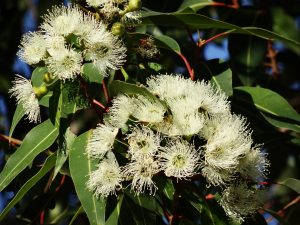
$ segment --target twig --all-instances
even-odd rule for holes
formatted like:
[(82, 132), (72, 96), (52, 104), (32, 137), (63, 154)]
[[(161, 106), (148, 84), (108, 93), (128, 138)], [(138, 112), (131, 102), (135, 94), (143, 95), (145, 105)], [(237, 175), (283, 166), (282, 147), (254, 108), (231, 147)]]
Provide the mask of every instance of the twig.
[(12, 138), (3, 134), (0, 134), (0, 139), (7, 141), (10, 143), (12, 143), (16, 145), (21, 145), (22, 143), (22, 141), (14, 138)]
[(221, 33), (214, 36), (206, 40), (202, 40), (197, 43), (198, 47), (202, 47), (203, 45), (208, 43), (222, 36), (228, 35), (228, 34), (232, 32), (233, 31), (227, 31), (222, 33)]
[(103, 104), (98, 101), (94, 99), (92, 101), (93, 105), (94, 104), (105, 110), (107, 113), (108, 111), (108, 110)]
[(194, 80), (194, 78), (195, 80), (194, 71), (191, 67), (187, 59), (182, 53), (178, 52), (177, 53), (181, 58), (184, 62), (189, 73), (191, 80)]
[(278, 52), (274, 50), (272, 45), (272, 41), (268, 41), (268, 49), (267, 58), (271, 59), (270, 60), (270, 63), (265, 63), (265, 66), (267, 66), (271, 68), (272, 70), (272, 75), (276, 78), (278, 78), (279, 72), (279, 68), (276, 58), (276, 54), (277, 56)]
[(105, 98), (107, 102), (107, 104), (110, 100), (107, 88), (105, 81), (103, 80), (102, 82), (102, 86), (105, 97)]
[(214, 2), (209, 5), (212, 6), (217, 6), (229, 8), (235, 9), (239, 9), (240, 6), (239, 5), (238, 0), (232, 0), (232, 4), (228, 4), (219, 2)]

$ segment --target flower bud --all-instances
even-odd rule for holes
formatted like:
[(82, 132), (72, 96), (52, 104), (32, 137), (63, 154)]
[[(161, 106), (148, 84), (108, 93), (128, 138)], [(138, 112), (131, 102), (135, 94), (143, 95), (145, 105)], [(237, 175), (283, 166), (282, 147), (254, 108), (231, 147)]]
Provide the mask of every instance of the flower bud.
[(112, 34), (114, 34), (116, 36), (121, 36), (123, 35), (125, 31), (125, 27), (122, 23), (118, 22), (117, 22), (113, 24), (111, 30)]
[(130, 0), (128, 5), (127, 12), (131, 12), (136, 11), (141, 9), (142, 5), (142, 4), (141, 0)]
[(43, 77), (43, 81), (48, 84), (50, 84), (54, 79), (53, 75), (50, 73), (45, 73)]
[(48, 90), (46, 86), (42, 86), (38, 87), (33, 87), (34, 92), (37, 98), (38, 98), (48, 93)]

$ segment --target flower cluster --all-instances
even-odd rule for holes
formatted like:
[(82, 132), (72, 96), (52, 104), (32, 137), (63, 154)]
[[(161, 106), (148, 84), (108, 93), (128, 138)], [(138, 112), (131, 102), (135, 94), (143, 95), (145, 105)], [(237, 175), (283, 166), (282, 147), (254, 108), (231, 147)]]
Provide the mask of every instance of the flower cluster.
[[(90, 13), (85, 13), (75, 5), (69, 6), (55, 6), (44, 16), (44, 20), (38, 31), (25, 34), (22, 38), (18, 55), (22, 60), (32, 66), (45, 65), (49, 74), (51, 74), (52, 79), (58, 79), (63, 81), (75, 79), (78, 76), (82, 75), (83, 65), (90, 62), (105, 76), (110, 69), (116, 70), (120, 68), (125, 61), (126, 53), (126, 49), (122, 42), (108, 30), (106, 25), (98, 20)], [(17, 101), (22, 105), (31, 122), (37, 122), (39, 118), (39, 107), (37, 101), (40, 92), (32, 87), (30, 81), (17, 77), (14, 86), (11, 90), (12, 95), (17, 97)]]
[[(99, 160), (98, 170), (90, 174), (88, 188), (98, 196), (106, 197), (121, 189), (123, 182), (131, 181), (131, 190), (138, 194), (146, 192), (155, 195), (156, 186), (154, 177), (163, 175), (167, 177), (173, 177), (177, 181), (181, 179), (190, 180), (197, 175), (201, 175), (205, 178), (208, 185), (218, 186), (223, 190), (220, 202), (227, 214), (234, 219), (241, 220), (259, 208), (261, 202), (259, 196), (260, 192), (255, 185), (260, 179), (264, 178), (268, 167), (268, 162), (264, 154), (260, 152), (259, 146), (252, 144), (251, 131), (247, 126), (245, 118), (231, 113), (229, 102), (224, 94), (209, 83), (203, 81), (195, 82), (178, 75), (158, 75), (148, 79), (146, 88), (152, 95), (119, 95), (112, 102), (112, 106), (104, 119), (104, 124), (100, 124), (92, 133), (87, 146), (87, 151), (90, 156)], [(98, 176), (103, 171), (108, 159), (114, 162), (105, 171), (111, 169), (106, 178), (106, 184)], [(119, 149), (121, 144), (126, 150), (126, 158), (117, 163), (117, 158), (111, 155), (125, 155)], [(237, 193), (247, 193), (240, 198)], [(238, 210), (243, 205), (243, 211)], [(117, 176), (115, 171), (120, 171)]]

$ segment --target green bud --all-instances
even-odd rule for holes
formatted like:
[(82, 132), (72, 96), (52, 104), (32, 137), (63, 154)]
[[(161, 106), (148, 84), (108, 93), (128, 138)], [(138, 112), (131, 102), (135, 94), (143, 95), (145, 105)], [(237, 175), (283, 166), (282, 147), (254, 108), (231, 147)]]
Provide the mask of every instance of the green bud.
[(125, 27), (122, 23), (118, 22), (117, 22), (113, 24), (111, 30), (112, 34), (116, 35), (114, 36), (119, 36), (119, 37), (123, 35), (125, 31)]
[(50, 84), (54, 79), (54, 78), (51, 73), (45, 73), (43, 77), (43, 81), (48, 84)]
[(142, 5), (142, 4), (141, 0), (130, 0), (127, 8), (127, 11), (130, 12), (136, 11), (141, 9)]
[(48, 90), (46, 86), (42, 86), (38, 87), (33, 87), (34, 92), (37, 98), (38, 98), (48, 93)]

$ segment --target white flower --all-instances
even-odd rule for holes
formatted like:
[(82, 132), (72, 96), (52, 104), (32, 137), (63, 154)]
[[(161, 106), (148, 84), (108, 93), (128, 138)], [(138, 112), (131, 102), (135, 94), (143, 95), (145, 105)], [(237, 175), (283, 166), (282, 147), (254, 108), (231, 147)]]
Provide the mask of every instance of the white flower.
[(227, 215), (231, 218), (240, 222), (243, 222), (245, 217), (255, 213), (262, 205), (264, 191), (255, 189), (251, 187), (248, 187), (246, 183), (242, 182), (236, 185), (232, 185), (224, 190), (222, 194), (222, 197), (220, 201), (221, 206), (223, 207)]
[(190, 110), (196, 110), (206, 115), (206, 114), (211, 115), (229, 113), (229, 103), (226, 96), (218, 90), (213, 87), (210, 83), (203, 82), (195, 82), (189, 79), (185, 79), (180, 75), (157, 75), (159, 76), (154, 76), (147, 80), (148, 89), (154, 94), (159, 96), (160, 99), (165, 101), (170, 104), (179, 100), (182, 102), (182, 105), (186, 105), (186, 109), (187, 108), (191, 107)]
[(134, 160), (130, 162), (125, 166), (123, 168), (123, 173), (126, 177), (128, 179), (132, 179), (131, 188), (136, 194), (144, 193), (147, 189), (149, 191), (150, 195), (154, 195), (157, 188), (154, 183), (152, 179), (153, 175), (159, 172), (159, 166), (158, 162), (153, 159), (153, 157), (148, 157), (138, 160)]
[(65, 45), (65, 41), (64, 37), (56, 35), (55, 36), (49, 35), (45, 35), (46, 45), (47, 51), (51, 56), (56, 57), (60, 57), (60, 54), (63, 52), (61, 51), (65, 51), (66, 47)]
[(149, 127), (144, 126), (140, 127), (136, 126), (131, 129), (131, 133), (127, 135), (128, 142), (129, 146), (129, 153), (132, 157), (134, 159), (139, 159), (151, 156), (154, 156), (158, 150), (160, 146), (160, 140), (161, 138), (159, 134), (155, 134)]
[(172, 139), (174, 140), (169, 140), (166, 146), (162, 148), (159, 154), (159, 158), (160, 164), (162, 169), (168, 177), (172, 176), (180, 179), (183, 178), (185, 179), (192, 176), (196, 174), (199, 163), (200, 155), (196, 150), (194, 146), (183, 140), (179, 139)]
[(43, 17), (44, 21), (41, 25), (42, 30), (46, 33), (52, 35), (60, 35), (67, 36), (72, 33), (77, 29), (80, 28), (83, 16), (83, 13), (78, 7), (73, 5), (68, 7), (62, 5), (60, 6), (55, 6), (49, 11), (48, 9), (48, 14), (47, 14)]
[(144, 96), (140, 95), (139, 95), (135, 98), (133, 98), (133, 104), (134, 104), (132, 112), (132, 116), (136, 118), (140, 121), (142, 122), (157, 123), (162, 121), (164, 117), (164, 114), (166, 111), (165, 107), (157, 100), (151, 99), (153, 100), (151, 100)]
[(56, 53), (54, 57), (48, 57), (46, 60), (46, 65), (49, 70), (49, 72), (53, 73), (53, 75), (64, 81), (64, 80), (69, 79), (74, 79), (81, 71), (81, 64), (83, 60), (81, 54), (70, 48), (69, 49), (65, 48), (66, 49), (60, 49), (59, 53)]
[(226, 184), (234, 179), (234, 175), (232, 172), (232, 170), (228, 170), (216, 168), (209, 165), (206, 165), (203, 169), (202, 167), (201, 173), (206, 179), (208, 181), (208, 185), (206, 186), (210, 186), (211, 184), (215, 186), (224, 185)]
[(102, 158), (106, 153), (112, 149), (115, 139), (116, 136), (118, 132), (118, 128), (108, 125), (100, 124), (93, 130), (92, 134), (89, 139), (87, 146), (87, 152), (90, 156), (98, 158)]
[(173, 122), (180, 132), (178, 133), (181, 135), (187, 135), (187, 136), (199, 133), (199, 132), (203, 126), (204, 122), (204, 116), (198, 110), (197, 104), (196, 103), (194, 99), (188, 98), (181, 98), (177, 99), (173, 99), (168, 101), (170, 109), (172, 113), (173, 118)]
[(198, 96), (201, 96), (202, 103), (199, 109), (201, 112), (206, 113), (211, 116), (212, 115), (222, 116), (222, 114), (226, 114), (230, 113), (230, 105), (226, 95), (218, 89), (209, 83), (208, 83), (204, 81), (200, 81), (202, 82), (198, 82), (195, 84), (196, 88), (196, 92)]
[(91, 60), (94, 64), (103, 74), (103, 75), (107, 75), (107, 70), (109, 69), (118, 70), (122, 66), (125, 61), (126, 53), (126, 48), (120, 40), (112, 34), (107, 31), (104, 24), (101, 29), (94, 30), (85, 37), (85, 43), (86, 49), (84, 53), (86, 60)]
[(114, 159), (105, 159), (99, 163), (97, 170), (93, 171), (89, 176), (90, 176), (88, 181), (86, 185), (89, 190), (94, 192), (95, 196), (97, 197), (101, 196), (102, 197), (107, 197), (108, 195), (115, 194), (116, 196), (116, 191), (120, 190), (122, 187), (121, 183), (123, 178), (122, 177), (121, 169), (120, 168), (116, 160)]
[(247, 179), (249, 178), (253, 180), (254, 181), (258, 181), (262, 178), (264, 178), (266, 173), (268, 172), (269, 162), (266, 158), (266, 154), (261, 152), (259, 148), (257, 147), (256, 147), (247, 152), (243, 158), (241, 158), (239, 163), (238, 170), (241, 176)]
[[(217, 116), (212, 117), (206, 120), (206, 123), (201, 131), (201, 136), (207, 139), (207, 143), (204, 147), (204, 162), (202, 163), (204, 175), (207, 179), (215, 185), (224, 184), (226, 183), (230, 176), (224, 176), (228, 179), (222, 180), (223, 174), (233, 174), (237, 172), (237, 168), (240, 160), (251, 148), (252, 143), (251, 134), (250, 130), (247, 130), (245, 119), (239, 116), (229, 114), (225, 115), (221, 116), (217, 117)], [(214, 170), (214, 173), (208, 173), (204, 171)], [(219, 170), (222, 174), (216, 175)], [(218, 182), (218, 177), (220, 179)]]
[(32, 86), (30, 81), (23, 77), (19, 75), (17, 75), (17, 76), (13, 82), (13, 87), (8, 91), (10, 92), (12, 96), (16, 97), (18, 104), (21, 104), (30, 122), (36, 122), (40, 121), (40, 112), (39, 103), (37, 98), (34, 92), (34, 90)]
[[(136, 24), (141, 23), (141, 13), (137, 11), (133, 11), (135, 12), (129, 12), (127, 13), (122, 17), (121, 21), (126, 24)], [(146, 53), (143, 57), (152, 58), (158, 54), (159, 54), (159, 51), (156, 46), (153, 46), (153, 48), (151, 48), (151, 51), (143, 52)]]
[(133, 106), (132, 99), (124, 95), (120, 95), (118, 96), (112, 100), (112, 107), (109, 109), (108, 116), (109, 117), (105, 118), (107, 122), (111, 124), (116, 127), (121, 128), (125, 128), (126, 126), (126, 124), (129, 118), (132, 113), (132, 110), (134, 110)]
[(147, 81), (148, 88), (153, 94), (158, 95), (161, 100), (167, 100), (184, 96), (188, 94), (188, 93), (192, 93), (194, 92), (190, 89), (194, 87), (194, 85), (193, 81), (188, 80), (179, 75), (157, 75), (159, 76), (154, 76), (150, 77)]
[(46, 52), (46, 45), (44, 37), (40, 32), (30, 32), (26, 34), (22, 37), (22, 38), (20, 46), (20, 49), (17, 54), (23, 61), (31, 65), (39, 63), (40, 61), (44, 59)]

